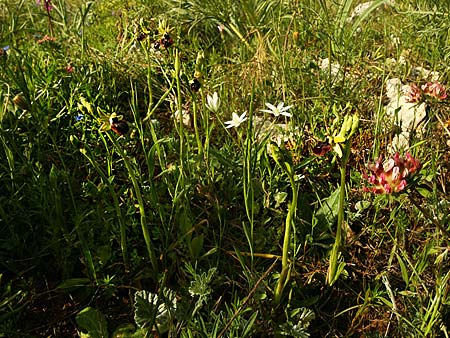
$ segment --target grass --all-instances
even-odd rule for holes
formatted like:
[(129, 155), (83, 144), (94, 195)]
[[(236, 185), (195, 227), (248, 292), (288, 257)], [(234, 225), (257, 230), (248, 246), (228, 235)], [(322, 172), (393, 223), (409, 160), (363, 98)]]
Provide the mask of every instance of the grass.
[[(365, 175), (379, 156), (390, 158), (389, 145), (398, 132), (386, 112), (386, 80), (399, 77), (403, 84), (425, 84), (433, 75), (418, 77), (413, 71), (419, 66), (439, 73), (439, 84), (449, 84), (448, 1), (432, 4), (422, 0), (376, 1), (359, 16), (351, 18), (358, 1), (251, 1), (167, 0), (149, 5), (141, 0), (98, 2), (52, 0), (50, 10), (33, 2), (0, 0), (0, 230), (0, 337), (448, 337), (450, 324), (448, 159), (449, 117), (448, 100), (424, 96), (428, 110), (422, 132), (411, 133), (408, 146), (400, 151), (402, 157), (408, 152), (421, 163), (420, 169), (408, 176), (405, 188), (393, 194), (367, 193)], [(286, 116), (268, 113), (266, 103), (292, 105)], [(212, 107), (208, 98), (216, 92), (221, 103)], [(226, 128), (234, 112), (243, 119)]]

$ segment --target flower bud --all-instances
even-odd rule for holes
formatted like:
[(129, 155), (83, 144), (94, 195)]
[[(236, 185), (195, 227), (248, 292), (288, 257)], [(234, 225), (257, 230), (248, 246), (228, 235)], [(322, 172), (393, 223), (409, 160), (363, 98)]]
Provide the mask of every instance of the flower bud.
[(354, 134), (357, 130), (359, 126), (359, 116), (355, 114), (356, 115), (353, 115), (352, 125), (351, 127), (351, 131), (349, 135), (350, 136)]

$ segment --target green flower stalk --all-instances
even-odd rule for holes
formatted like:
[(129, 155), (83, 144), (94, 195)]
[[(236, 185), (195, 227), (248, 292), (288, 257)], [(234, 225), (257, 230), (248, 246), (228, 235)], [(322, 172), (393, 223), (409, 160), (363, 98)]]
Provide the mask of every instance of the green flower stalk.
[(270, 151), (272, 156), (275, 161), (288, 175), (293, 194), (292, 201), (288, 209), (288, 213), (286, 217), (284, 237), (282, 251), (282, 268), (278, 282), (274, 294), (275, 304), (279, 304), (281, 299), (282, 293), (285, 286), (289, 280), (290, 264), (289, 266), (288, 252), (290, 241), (290, 234), (296, 214), (298, 197), (298, 190), (295, 182), (293, 169), (289, 160), (285, 159), (279, 148), (275, 144), (271, 144)]
[[(340, 183), (339, 200), (338, 215), (336, 235), (334, 244), (330, 254), (330, 261), (327, 273), (327, 279), (326, 277), (327, 284), (332, 285), (338, 278), (342, 272), (346, 263), (340, 260), (343, 243), (343, 238), (345, 238), (343, 227), (344, 213), (345, 197), (346, 175), (346, 169), (349, 158), (351, 147), (351, 137), (356, 131), (359, 125), (359, 118), (356, 114), (351, 116), (347, 115), (345, 117), (339, 133), (336, 137), (339, 141), (335, 145), (334, 149), (341, 159), (340, 164)], [(339, 143), (343, 143), (343, 153), (341, 150)], [(340, 151), (336, 151), (337, 147)]]

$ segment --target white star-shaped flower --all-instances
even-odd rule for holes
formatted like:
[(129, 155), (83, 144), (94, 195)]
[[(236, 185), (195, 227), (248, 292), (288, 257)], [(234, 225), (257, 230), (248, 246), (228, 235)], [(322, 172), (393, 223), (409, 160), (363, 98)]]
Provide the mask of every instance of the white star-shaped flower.
[(281, 115), (288, 117), (289, 117), (293, 116), (287, 111), (294, 106), (290, 105), (291, 106), (284, 106), (284, 102), (280, 102), (277, 106), (272, 105), (274, 104), (268, 103), (264, 104), (270, 109), (264, 109), (260, 111), (263, 112), (270, 113), (277, 117)]
[(214, 91), (213, 96), (207, 95), (207, 101), (206, 105), (207, 109), (208, 109), (213, 112), (217, 112), (219, 108), (220, 104), (220, 100), (216, 91), (215, 93)]
[(227, 124), (226, 128), (230, 128), (234, 127), (236, 128), (240, 126), (243, 122), (247, 120), (246, 113), (248, 112), (245, 112), (239, 116), (239, 115), (234, 112), (232, 114), (232, 120), (228, 121), (225, 122), (226, 126)]

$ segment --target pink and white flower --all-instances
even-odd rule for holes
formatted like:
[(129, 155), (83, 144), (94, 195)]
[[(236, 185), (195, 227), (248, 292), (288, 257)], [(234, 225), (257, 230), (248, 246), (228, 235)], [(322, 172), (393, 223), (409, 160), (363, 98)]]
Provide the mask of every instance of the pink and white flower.
[(368, 168), (371, 174), (370, 175), (364, 174), (364, 178), (368, 181), (369, 185), (364, 187), (364, 191), (371, 192), (378, 194), (387, 194), (399, 192), (405, 189), (407, 182), (407, 177), (411, 174), (413, 174), (421, 168), (421, 163), (408, 152), (403, 158), (397, 152), (390, 158), (384, 162), (381, 155), (375, 162), (368, 165)]

